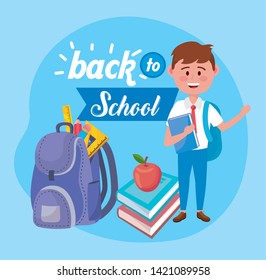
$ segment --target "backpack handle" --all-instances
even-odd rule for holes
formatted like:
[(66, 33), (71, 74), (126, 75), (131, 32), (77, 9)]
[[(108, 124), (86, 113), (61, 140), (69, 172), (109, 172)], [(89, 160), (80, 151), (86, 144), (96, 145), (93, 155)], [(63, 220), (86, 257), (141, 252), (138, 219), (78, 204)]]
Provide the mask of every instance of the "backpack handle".
[(63, 126), (68, 126), (70, 129), (70, 133), (74, 134), (73, 133), (73, 127), (72, 123), (66, 122), (60, 122), (62, 123), (58, 123), (56, 126), (56, 132), (59, 133), (60, 133), (60, 128)]

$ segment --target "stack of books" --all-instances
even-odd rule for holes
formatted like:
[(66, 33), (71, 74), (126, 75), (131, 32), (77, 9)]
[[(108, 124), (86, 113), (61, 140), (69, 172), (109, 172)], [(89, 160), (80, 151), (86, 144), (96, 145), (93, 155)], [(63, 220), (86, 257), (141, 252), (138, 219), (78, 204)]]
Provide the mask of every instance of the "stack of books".
[(150, 237), (154, 237), (170, 218), (180, 207), (180, 201), (178, 191), (178, 178), (174, 176), (164, 173), (162, 173), (162, 177), (159, 186), (154, 190), (150, 192), (144, 192), (138, 188), (133, 180), (132, 180), (118, 190), (117, 195), (117, 200), (121, 202), (123, 205), (119, 207), (117, 213), (118, 217)]

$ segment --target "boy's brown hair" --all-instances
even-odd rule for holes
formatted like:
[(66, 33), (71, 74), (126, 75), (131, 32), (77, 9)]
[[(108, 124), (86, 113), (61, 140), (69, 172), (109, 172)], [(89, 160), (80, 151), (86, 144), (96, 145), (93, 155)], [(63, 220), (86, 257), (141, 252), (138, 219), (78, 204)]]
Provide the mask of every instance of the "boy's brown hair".
[(195, 62), (202, 63), (208, 62), (209, 60), (212, 65), (213, 70), (215, 70), (215, 61), (214, 57), (212, 53), (212, 44), (202, 45), (196, 42), (186, 42), (179, 45), (172, 51), (172, 69), (174, 69), (175, 65), (178, 61), (183, 60), (182, 62), (183, 64), (187, 64)]

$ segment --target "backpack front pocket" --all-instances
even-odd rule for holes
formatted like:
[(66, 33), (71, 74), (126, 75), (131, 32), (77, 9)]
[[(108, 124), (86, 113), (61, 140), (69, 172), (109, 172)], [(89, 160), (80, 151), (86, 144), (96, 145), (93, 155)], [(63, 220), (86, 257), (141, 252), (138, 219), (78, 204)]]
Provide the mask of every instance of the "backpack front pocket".
[(62, 188), (58, 186), (48, 186), (41, 189), (37, 195), (34, 202), (33, 209), (34, 213), (33, 214), (33, 219), (35, 224), (40, 227), (51, 228), (69, 228), (75, 225), (76, 218), (74, 205), (72, 200), (70, 196), (67, 191)]

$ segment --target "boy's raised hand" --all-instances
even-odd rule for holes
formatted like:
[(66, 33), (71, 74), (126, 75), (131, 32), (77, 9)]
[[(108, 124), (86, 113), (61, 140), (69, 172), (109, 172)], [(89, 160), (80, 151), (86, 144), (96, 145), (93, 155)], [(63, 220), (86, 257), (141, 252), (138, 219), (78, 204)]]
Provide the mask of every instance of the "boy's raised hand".
[(242, 107), (240, 113), (243, 117), (244, 116), (249, 112), (251, 108), (250, 105), (246, 105)]

